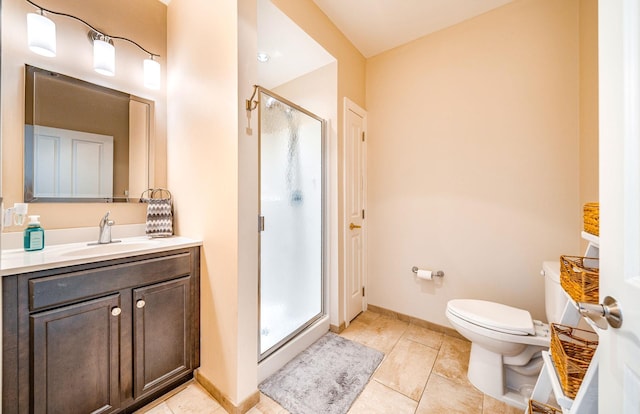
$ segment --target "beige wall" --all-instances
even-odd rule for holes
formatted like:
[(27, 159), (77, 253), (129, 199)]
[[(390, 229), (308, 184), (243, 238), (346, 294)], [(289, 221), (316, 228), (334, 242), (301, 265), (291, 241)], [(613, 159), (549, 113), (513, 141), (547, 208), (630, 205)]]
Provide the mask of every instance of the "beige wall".
[[(579, 254), (580, 208), (579, 8), (577, 0), (521, 0), (377, 56), (367, 61), (368, 163), (369, 303), (447, 326), (445, 314), (446, 302), (454, 298), (477, 298), (496, 301), (530, 310), (535, 318), (544, 318), (543, 281), (539, 274), (542, 260), (558, 260), (559, 254)], [(410, 270), (413, 265), (446, 272), (442, 282), (416, 281)]]
[[(240, 112), (237, 118), (238, 128), (238, 151), (239, 155), (238, 168), (239, 173), (238, 182), (239, 215), (238, 234), (238, 353), (237, 398), (245, 408), (252, 406), (251, 397), (256, 398), (257, 386), (258, 322), (258, 235), (256, 225), (258, 213), (258, 147), (255, 135), (248, 135), (246, 129), (245, 102), (252, 94), (254, 85), (258, 84), (257, 49), (257, 5), (255, 0), (238, 0), (238, 64), (237, 107)], [(253, 118), (254, 134), (258, 133), (256, 115)]]
[[(213, 384), (220, 398), (237, 405), (256, 389), (257, 355), (257, 293), (257, 278), (253, 281), (255, 288), (242, 276), (239, 259), (247, 251), (239, 249), (240, 234), (246, 234), (240, 219), (239, 152), (239, 71), (244, 69), (238, 62), (238, 37), (239, 29), (238, 2), (219, 0), (173, 0), (168, 7), (168, 180), (176, 199), (175, 209), (178, 234), (203, 238), (201, 269), (201, 375)], [(255, 214), (253, 218), (253, 236), (255, 240)]]
[(598, 160), (598, 139), (599, 133), (598, 90), (598, 0), (579, 0), (580, 66), (580, 199), (581, 205), (588, 202), (595, 202), (599, 201)]
[[(24, 98), (24, 67), (25, 63), (64, 74), (155, 101), (155, 141), (153, 145), (153, 161), (157, 185), (164, 185), (166, 178), (165, 162), (166, 152), (166, 107), (165, 90), (153, 91), (143, 87), (142, 61), (147, 57), (145, 53), (125, 42), (114, 41), (116, 48), (116, 75), (111, 78), (99, 75), (92, 68), (92, 47), (88, 40), (86, 27), (75, 20), (58, 16), (50, 17), (56, 23), (57, 39), (57, 56), (53, 58), (43, 57), (31, 52), (26, 45), (26, 14), (37, 9), (22, 0), (4, 0), (2, 4), (2, 66), (1, 70), (2, 94), (2, 190), (5, 207), (22, 201)], [(141, 0), (134, 2), (119, 0), (104, 2), (93, 0), (72, 3), (64, 0), (40, 0), (39, 5), (53, 10), (73, 14), (112, 34), (131, 38), (147, 48), (161, 55), (159, 60), (166, 74), (166, 6), (157, 0)], [(40, 214), (44, 229), (95, 226), (106, 210), (111, 210), (111, 216), (118, 224), (145, 223), (145, 206), (140, 204), (75, 203), (71, 204), (49, 203), (35, 203), (29, 205), (29, 214)], [(22, 231), (20, 227), (9, 227), (5, 231)]]

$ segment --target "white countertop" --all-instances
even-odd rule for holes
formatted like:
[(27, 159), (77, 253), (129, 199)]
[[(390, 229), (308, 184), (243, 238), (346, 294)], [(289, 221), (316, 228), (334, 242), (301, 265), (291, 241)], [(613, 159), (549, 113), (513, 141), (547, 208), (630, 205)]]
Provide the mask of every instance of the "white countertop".
[(22, 249), (3, 250), (0, 262), (0, 276), (36, 271), (115, 259), (202, 245), (202, 241), (179, 236), (152, 239), (146, 236), (121, 238), (119, 243), (100, 245), (90, 245), (86, 242), (46, 245), (44, 249), (39, 251), (26, 252)]

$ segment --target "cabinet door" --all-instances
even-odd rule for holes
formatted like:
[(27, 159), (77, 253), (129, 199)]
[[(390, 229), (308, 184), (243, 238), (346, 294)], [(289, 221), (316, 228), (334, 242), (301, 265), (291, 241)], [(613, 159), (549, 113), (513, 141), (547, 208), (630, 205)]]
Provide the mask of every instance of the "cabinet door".
[(182, 278), (141, 288), (133, 289), (134, 323), (134, 398), (138, 398), (189, 372), (193, 368), (191, 328), (192, 309), (191, 288), (191, 276)]
[(81, 413), (104, 414), (116, 411), (119, 406), (119, 354), (120, 296), (116, 294), (110, 296), (31, 315), (30, 320), (32, 340), (33, 369), (32, 374), (33, 398), (32, 405), (34, 414), (56, 414)]

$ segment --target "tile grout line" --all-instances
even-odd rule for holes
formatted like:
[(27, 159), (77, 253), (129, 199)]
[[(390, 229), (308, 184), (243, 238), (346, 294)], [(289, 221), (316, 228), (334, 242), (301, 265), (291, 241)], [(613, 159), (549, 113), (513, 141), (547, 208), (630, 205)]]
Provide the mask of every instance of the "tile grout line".
[(404, 338), (405, 339), (412, 342), (429, 348), (435, 350), (439, 352), (441, 348), (441, 345), (436, 348), (432, 346), (428, 345), (414, 339), (408, 338), (403, 335), (400, 339)]
[(425, 392), (430, 379), (431, 379), (432, 375), (436, 375), (438, 374), (433, 371), (439, 356), (442, 349), (442, 342), (441, 340), (439, 348), (437, 350), (437, 354), (430, 371), (426, 381), (419, 398), (418, 403), (414, 412), (414, 414), (418, 413), (417, 412)]
[[(375, 377), (375, 371), (371, 379), (393, 392), (401, 395), (407, 398), (412, 401), (416, 402), (416, 407), (414, 411), (414, 414), (417, 412), (421, 400), (424, 393), (426, 389), (427, 384), (433, 373), (433, 369), (436, 361), (440, 353), (442, 346), (442, 340), (438, 348), (434, 348), (430, 346), (405, 336), (407, 333), (411, 324), (409, 321), (403, 331), (390, 349), (389, 354), (391, 354), (396, 347), (400, 342), (403, 339), (414, 343), (437, 351), (436, 357), (433, 364), (430, 369), (427, 379), (418, 399), (416, 400), (410, 396), (406, 395), (404, 392), (394, 389), (379, 381)], [(385, 356), (376, 370), (376, 373), (387, 358), (387, 354), (386, 353)]]
[(418, 403), (416, 406), (419, 405), (419, 401), (414, 400), (414, 399), (400, 391), (396, 390), (374, 378), (372, 378), (372, 381), (374, 381), (387, 389), (392, 392), (400, 395), (414, 402)]

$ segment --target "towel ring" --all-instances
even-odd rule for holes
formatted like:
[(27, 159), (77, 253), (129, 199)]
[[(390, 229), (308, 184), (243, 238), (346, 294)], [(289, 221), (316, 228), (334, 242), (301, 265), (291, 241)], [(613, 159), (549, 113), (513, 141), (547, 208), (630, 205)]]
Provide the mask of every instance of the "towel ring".
[[(150, 188), (144, 191), (143, 191), (140, 197), (140, 202), (146, 202), (151, 199), (165, 199), (172, 200), (172, 195), (169, 190), (162, 188)], [(167, 197), (162, 197), (166, 192)], [(144, 197), (146, 193), (149, 197)], [(161, 196), (156, 197), (157, 193)]]

